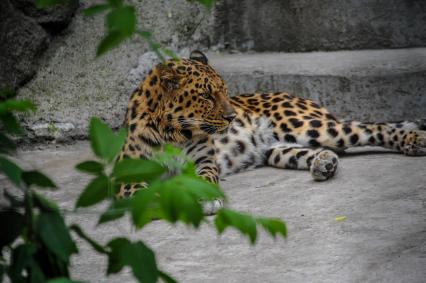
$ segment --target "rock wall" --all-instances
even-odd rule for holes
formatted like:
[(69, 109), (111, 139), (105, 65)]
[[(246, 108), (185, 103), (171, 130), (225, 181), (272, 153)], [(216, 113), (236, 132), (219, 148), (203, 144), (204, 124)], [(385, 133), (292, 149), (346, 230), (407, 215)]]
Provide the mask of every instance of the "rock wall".
[(421, 0), (294, 0), (223, 0), (219, 6), (219, 27), (216, 31), (216, 40), (221, 42), (226, 48), (244, 51), (250, 50), (263, 51), (284, 51), (299, 52), (316, 50), (367, 49), (394, 48), (426, 46), (426, 1)]
[[(130, 93), (157, 60), (144, 41), (136, 37), (101, 57), (95, 58), (97, 45), (104, 35), (104, 16), (84, 17), (81, 12), (88, 3), (83, 1), (68, 27), (59, 33), (56, 27), (63, 28), (71, 14), (63, 12), (61, 16), (47, 15), (21, 3), (33, 0), (0, 0), (0, 81), (13, 81), (13, 87), (29, 80), (37, 69), (36, 76), (18, 91), (20, 97), (34, 100), (39, 111), (24, 118), (30, 141), (47, 139), (64, 140), (87, 137), (87, 126), (92, 116), (98, 116), (116, 128), (121, 125)], [(191, 49), (230, 51), (303, 51), (317, 49), (327, 50), (426, 46), (426, 0), (322, 0), (218, 0), (216, 7), (210, 10), (192, 1), (182, 0), (128, 0), (137, 10), (139, 27), (152, 31), (158, 41), (185, 57)], [(410, 101), (424, 92), (424, 84), (417, 78), (424, 73), (424, 60), (412, 59), (411, 51), (406, 49), (409, 64), (405, 71), (408, 75), (402, 74), (396, 79), (367, 78), (361, 90), (366, 100), (371, 99), (371, 113), (361, 117), (355, 115), (361, 104), (351, 103), (330, 109), (342, 117), (381, 119), (383, 104), (373, 97), (382, 97), (381, 92), (390, 90), (394, 100), (401, 96), (406, 96), (402, 101)], [(239, 71), (235, 74), (227, 71), (230, 61), (225, 60), (221, 71), (231, 90), (242, 92), (252, 91), (251, 85), (266, 86), (255, 90), (269, 91), (273, 90), (292, 91), (296, 94), (315, 98), (320, 90), (311, 82), (324, 81), (324, 88), (333, 87), (332, 82), (324, 79), (320, 73), (309, 78), (292, 70), (283, 77), (280, 72), (260, 77), (256, 56), (243, 63), (249, 67), (250, 72)], [(395, 111), (389, 110), (386, 119), (396, 119), (413, 118), (421, 109), (423, 101), (415, 112), (411, 113), (408, 104), (401, 105), (402, 109)], [(343, 101), (339, 96), (345, 93), (345, 89), (325, 95), (324, 101)], [(270, 55), (278, 60), (295, 60), (292, 66), (298, 66), (298, 56), (286, 58), (277, 53)], [(338, 73), (336, 81), (352, 81), (352, 75), (340, 78)], [(386, 55), (380, 64), (389, 65), (389, 69), (400, 67), (387, 64)], [(416, 73), (418, 64), (421, 68), (421, 73)], [(347, 96), (345, 101), (351, 101), (353, 97)], [(265, 70), (272, 66), (265, 65)]]
[[(129, 95), (157, 59), (142, 39), (136, 37), (103, 56), (96, 58), (96, 48), (104, 34), (104, 16), (86, 17), (80, 11), (85, 7), (81, 7), (64, 34), (60, 35), (53, 40), (48, 50), (41, 60), (41, 64), (35, 77), (27, 84), (19, 90), (20, 97), (31, 99), (35, 102), (38, 108), (37, 112), (25, 118), (28, 131), (28, 137), (33, 140), (81, 138), (87, 136), (87, 127), (91, 116), (100, 117), (114, 127), (120, 127)], [(204, 48), (211, 45), (211, 29), (214, 25), (214, 12), (207, 9), (203, 6), (183, 0), (144, 0), (142, 1), (128, 1), (137, 8), (138, 26), (152, 31), (158, 41), (184, 55), (188, 53), (189, 48)]]
[(22, 85), (30, 79), (35, 73), (41, 57), (53, 36), (64, 29), (68, 24), (78, 6), (78, 0), (72, 0), (67, 2), (67, 4), (53, 7), (48, 9), (42, 10), (37, 9), (33, 0), (2, 0), (0, 3), (0, 88), (16, 88)]

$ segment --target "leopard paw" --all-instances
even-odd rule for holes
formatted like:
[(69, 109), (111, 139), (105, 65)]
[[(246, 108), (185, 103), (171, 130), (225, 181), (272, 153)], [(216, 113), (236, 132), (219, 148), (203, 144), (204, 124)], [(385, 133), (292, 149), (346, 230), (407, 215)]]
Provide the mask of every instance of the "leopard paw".
[(204, 216), (205, 215), (208, 216), (216, 214), (218, 211), (220, 209), (224, 207), (224, 203), (222, 199), (216, 199), (212, 201), (207, 201), (202, 203)]
[(330, 150), (323, 150), (317, 154), (314, 158), (310, 167), (310, 171), (313, 178), (317, 181), (323, 181), (328, 179), (334, 176), (336, 172), (339, 162), (337, 154)]
[(405, 155), (410, 156), (425, 156), (426, 154), (426, 131), (410, 131), (404, 141), (404, 146), (402, 147), (402, 151)]

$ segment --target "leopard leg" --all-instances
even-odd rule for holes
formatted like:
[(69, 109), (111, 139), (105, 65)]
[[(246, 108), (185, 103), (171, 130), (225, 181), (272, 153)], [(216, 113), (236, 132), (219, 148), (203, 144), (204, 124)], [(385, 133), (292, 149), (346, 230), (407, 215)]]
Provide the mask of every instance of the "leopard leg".
[(402, 151), (405, 155), (412, 156), (426, 156), (426, 131), (412, 131), (407, 134), (406, 135), (405, 139), (403, 139), (404, 144), (402, 147)]
[[(215, 147), (211, 138), (207, 137), (201, 139), (189, 142), (184, 146), (184, 152), (189, 158), (195, 162), (197, 174), (201, 177), (210, 182), (216, 184), (219, 182), (219, 175), (215, 152)], [(212, 201), (203, 201), (203, 211), (205, 215), (212, 215), (216, 214), (219, 209), (223, 208), (224, 204), (223, 199), (216, 199)]]
[(395, 122), (389, 123), (384, 124), (396, 130), (394, 134), (398, 132), (398, 130), (405, 130), (406, 137), (402, 136), (403, 143), (401, 142), (400, 146), (403, 153), (409, 156), (422, 156), (426, 155), (426, 119), (419, 119), (414, 122), (408, 121)]
[(318, 148), (314, 149), (291, 144), (289, 145), (280, 145), (269, 149), (266, 153), (265, 160), (267, 165), (279, 168), (309, 170), (313, 178), (318, 181), (324, 181), (334, 176), (336, 172), (339, 161), (338, 156), (333, 151), (322, 148)]
[[(130, 133), (127, 138), (126, 142), (121, 151), (117, 159), (117, 162), (124, 159), (131, 158), (137, 159), (138, 158), (144, 159), (151, 154), (151, 148), (145, 143), (135, 136)], [(134, 195), (138, 191), (143, 188), (147, 188), (148, 184), (145, 182), (141, 182), (139, 183), (125, 184), (121, 184), (115, 196), (118, 200), (119, 199), (130, 197)]]

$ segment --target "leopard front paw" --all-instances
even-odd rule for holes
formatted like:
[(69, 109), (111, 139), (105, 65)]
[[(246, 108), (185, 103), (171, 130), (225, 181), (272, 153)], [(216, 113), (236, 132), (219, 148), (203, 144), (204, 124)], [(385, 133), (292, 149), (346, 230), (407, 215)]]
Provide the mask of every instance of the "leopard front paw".
[(425, 156), (426, 154), (426, 131), (410, 131), (404, 141), (404, 145), (402, 147), (402, 151), (405, 155), (410, 156)]
[(324, 150), (316, 154), (314, 158), (310, 167), (310, 171), (312, 176), (314, 180), (319, 181), (323, 181), (328, 179), (334, 176), (337, 170), (338, 164), (339, 163), (337, 154), (330, 150)]
[(212, 201), (204, 201), (202, 202), (203, 210), (204, 215), (208, 216), (215, 215), (218, 211), (220, 209), (224, 207), (224, 201), (221, 199), (216, 199)]

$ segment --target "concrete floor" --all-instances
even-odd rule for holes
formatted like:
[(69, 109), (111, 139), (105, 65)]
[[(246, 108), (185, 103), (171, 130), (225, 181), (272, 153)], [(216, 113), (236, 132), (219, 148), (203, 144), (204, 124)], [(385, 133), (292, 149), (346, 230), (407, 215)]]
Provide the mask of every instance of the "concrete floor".
[[(181, 225), (173, 226), (158, 221), (151, 224), (141, 231), (132, 231), (128, 219), (95, 227), (97, 216), (94, 210), (102, 210), (103, 205), (89, 211), (67, 212), (68, 223), (78, 223), (97, 240), (104, 243), (114, 236), (127, 236), (133, 239), (144, 239), (157, 253), (157, 259), (162, 268), (181, 282), (251, 282), (426, 282), (426, 157), (409, 157), (369, 148), (370, 155), (357, 150), (342, 157), (339, 174), (331, 181), (320, 183), (312, 181), (308, 172), (263, 168), (229, 177), (221, 183), (230, 200), (229, 207), (257, 215), (279, 217), (287, 221), (289, 236), (287, 240), (273, 240), (263, 232), (260, 236), (256, 246), (249, 246), (249, 241), (230, 229), (222, 236), (217, 236), (211, 224), (202, 226), (200, 230), (188, 229)], [(59, 202), (63, 209), (72, 210), (77, 196), (88, 181), (89, 177), (76, 173), (73, 169), (74, 164), (91, 157), (87, 142), (64, 147), (50, 146), (41, 150), (32, 150), (19, 154), (25, 166), (35, 167), (49, 174), (62, 189), (47, 195)], [(106, 261), (80, 241), (80, 254), (73, 258), (73, 277), (90, 282), (134, 282), (129, 269), (107, 279), (104, 275)], [(346, 216), (346, 221), (336, 221), (336, 216)]]

